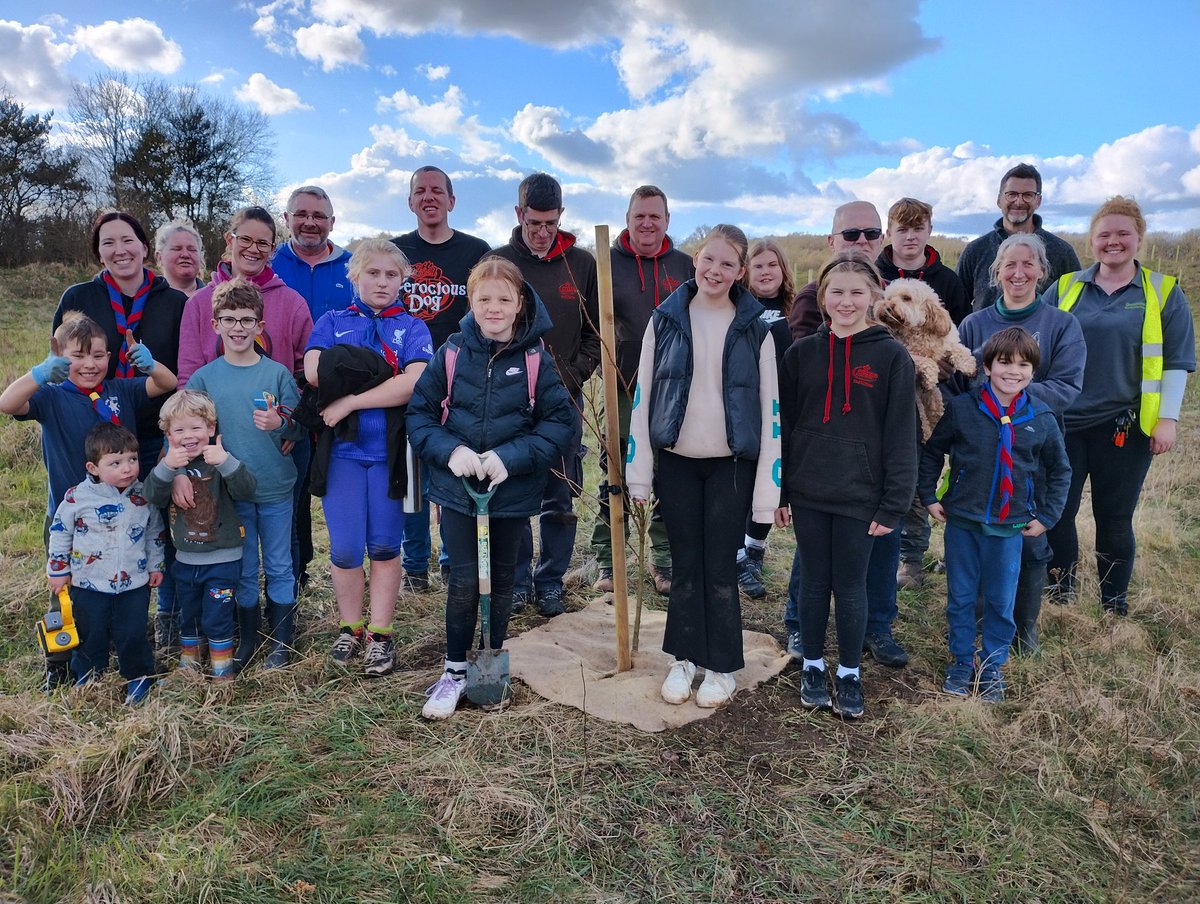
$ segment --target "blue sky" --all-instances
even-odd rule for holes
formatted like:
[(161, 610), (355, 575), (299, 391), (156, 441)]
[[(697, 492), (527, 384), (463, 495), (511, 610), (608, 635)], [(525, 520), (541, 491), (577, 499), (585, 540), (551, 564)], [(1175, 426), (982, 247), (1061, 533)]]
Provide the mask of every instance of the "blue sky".
[(65, 126), (70, 83), (111, 69), (199, 84), (214, 95), (240, 98), (269, 115), (280, 192), (312, 180), (331, 191), (338, 220), (335, 239), (414, 228), (406, 203), (407, 178), (415, 166), (433, 162), (453, 174), (458, 201), (450, 223), (499, 244), (512, 228), (517, 182), (537, 168), (556, 174), (566, 187), (565, 226), (589, 240), (594, 223), (621, 224), (629, 191), (645, 181), (661, 185), (671, 198), (671, 233), (682, 239), (698, 225), (733, 221), (752, 234), (828, 231), (832, 208), (854, 197), (885, 207), (904, 194), (934, 203), (936, 231), (974, 236), (994, 221), (997, 179), (1015, 161), (1034, 161), (1046, 179), (1042, 210), (1048, 228), (1080, 230), (1094, 206), (1113, 193), (1131, 193), (1144, 204), (1152, 229), (1179, 231), (1200, 227), (1200, 88), (1190, 69), (1200, 28), (1200, 3), (1190, 0), (1026, 2), (995, 0), (782, 0), (778, 2), (579, 0), (560, 5), (524, 0), (279, 0), (160, 4), (60, 0), (54, 15), (0, 13), (0, 82), (31, 110), (51, 109)]

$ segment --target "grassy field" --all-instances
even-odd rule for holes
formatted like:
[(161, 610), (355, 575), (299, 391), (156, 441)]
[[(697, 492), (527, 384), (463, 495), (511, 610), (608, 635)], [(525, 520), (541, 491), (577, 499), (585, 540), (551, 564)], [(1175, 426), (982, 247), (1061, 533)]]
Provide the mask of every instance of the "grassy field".
[[(0, 902), (399, 902), (1179, 901), (1200, 899), (1200, 415), (1193, 385), (1177, 450), (1154, 464), (1137, 518), (1140, 552), (1128, 620), (1101, 617), (1093, 579), (1072, 608), (1045, 607), (1042, 657), (1009, 665), (1010, 701), (995, 708), (938, 694), (945, 655), (942, 576), (902, 596), (897, 633), (914, 657), (898, 672), (865, 663), (867, 718), (853, 725), (801, 709), (795, 667), (701, 723), (651, 736), (542, 701), (520, 686), (515, 707), (497, 716), (466, 707), (447, 723), (426, 724), (418, 712), (441, 663), (442, 601), (437, 593), (402, 597), (397, 613), (399, 671), (374, 683), (332, 668), (324, 654), (336, 630), (322, 541), (313, 587), (304, 598), (299, 662), (282, 673), (253, 669), (231, 687), (173, 673), (137, 711), (124, 709), (117, 676), (79, 691), (43, 697), (31, 630), (45, 599), (40, 535), (44, 487), (36, 428), (6, 421), (0, 436)], [(9, 381), (40, 359), (56, 297), (80, 273), (48, 268), (0, 272), (0, 380)], [(768, 558), (770, 595), (744, 607), (747, 626), (782, 638), (781, 618), (792, 538), (776, 531)], [(1156, 236), (1154, 265), (1184, 274), (1184, 287), (1200, 293), (1198, 252)], [(582, 547), (572, 607), (587, 600), (588, 555)], [(589, 537), (594, 503), (583, 500), (579, 537)], [(539, 620), (524, 614), (511, 628), (518, 633)], [(1092, 529), (1080, 519), (1086, 549)]]

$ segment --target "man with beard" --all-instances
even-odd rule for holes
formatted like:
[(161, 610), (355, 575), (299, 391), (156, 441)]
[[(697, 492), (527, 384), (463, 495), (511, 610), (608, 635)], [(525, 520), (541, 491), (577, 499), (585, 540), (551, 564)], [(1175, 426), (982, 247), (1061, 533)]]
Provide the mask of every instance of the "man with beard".
[[(435, 352), (458, 327), (459, 322), (469, 309), (466, 288), (469, 271), (491, 248), (484, 240), (448, 226), (448, 215), (454, 209), (456, 200), (450, 177), (437, 166), (427, 165), (416, 169), (410, 179), (409, 208), (416, 217), (417, 228), (392, 240), (404, 253), (412, 267), (401, 289), (400, 297), (410, 314), (425, 322), (430, 331)], [(431, 550), (427, 488), (422, 486), (422, 509), (406, 515), (403, 545), (404, 588), (415, 593), (430, 590), (428, 571)], [(442, 568), (447, 568), (443, 553)]]
[(965, 248), (958, 262), (957, 272), (965, 289), (967, 300), (974, 312), (995, 304), (999, 291), (991, 283), (989, 268), (1002, 241), (1013, 233), (1033, 233), (1041, 237), (1046, 249), (1050, 269), (1039, 284), (1038, 293), (1057, 281), (1061, 275), (1082, 269), (1075, 250), (1069, 243), (1042, 228), (1042, 219), (1036, 212), (1042, 202), (1042, 176), (1033, 165), (1022, 163), (1006, 171), (1000, 183), (996, 202), (1003, 216), (995, 222), (993, 230), (970, 242)]

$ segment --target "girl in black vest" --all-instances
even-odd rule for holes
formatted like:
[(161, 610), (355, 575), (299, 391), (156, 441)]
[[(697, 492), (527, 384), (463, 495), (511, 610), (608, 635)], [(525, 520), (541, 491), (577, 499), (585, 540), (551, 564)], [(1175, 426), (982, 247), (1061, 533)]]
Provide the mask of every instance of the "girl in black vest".
[(632, 418), (627, 481), (633, 501), (647, 502), (653, 483), (671, 544), (673, 577), (663, 649), (675, 658), (661, 689), (664, 701), (679, 705), (690, 700), (697, 665), (707, 670), (695, 702), (702, 707), (716, 707), (730, 700), (737, 684), (733, 673), (743, 667), (740, 604), (735, 563), (745, 521), (752, 508), (756, 521), (775, 521), (780, 503), (776, 352), (767, 324), (760, 318), (763, 307), (740, 282), (746, 270), (748, 243), (740, 228), (721, 224), (712, 230), (694, 256), (696, 274), (657, 308), (644, 335)]

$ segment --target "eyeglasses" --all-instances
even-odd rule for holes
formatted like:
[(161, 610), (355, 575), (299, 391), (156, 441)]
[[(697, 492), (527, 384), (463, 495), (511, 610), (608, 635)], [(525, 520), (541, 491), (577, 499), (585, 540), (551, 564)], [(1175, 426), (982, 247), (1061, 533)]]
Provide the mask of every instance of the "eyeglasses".
[(879, 239), (882, 235), (882, 229), (878, 228), (852, 228), (840, 231), (839, 235), (847, 242), (854, 242), (858, 241), (860, 237), (865, 236), (868, 241), (873, 241)]
[(542, 221), (527, 219), (523, 221), (524, 226), (532, 233), (536, 234), (543, 231), (552, 232), (558, 228), (560, 221), (559, 217), (551, 220)]
[(237, 326), (247, 329), (253, 328), (260, 320), (255, 317), (245, 317), (237, 318), (230, 316), (219, 316), (215, 318), (219, 325), (227, 329), (231, 329)]
[(256, 240), (247, 236), (242, 236), (234, 233), (238, 246), (243, 249), (248, 249), (253, 246), (263, 253), (270, 252), (274, 247), (274, 242), (269, 240), (262, 239)]
[(1039, 197), (1041, 193), (1037, 191), (1015, 192), (1017, 191), (1005, 191), (1003, 194), (1004, 199), (1009, 202), (1013, 202), (1019, 199), (1027, 203), (1031, 203)]
[(294, 212), (289, 212), (289, 216), (299, 221), (310, 220), (319, 224), (329, 220), (331, 216), (318, 212), (296, 211)]

